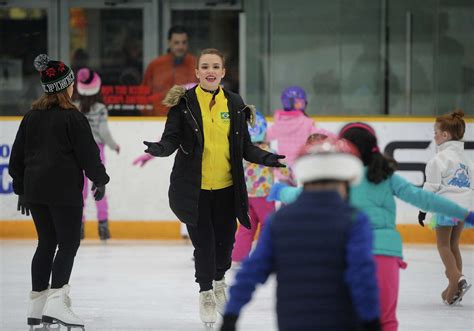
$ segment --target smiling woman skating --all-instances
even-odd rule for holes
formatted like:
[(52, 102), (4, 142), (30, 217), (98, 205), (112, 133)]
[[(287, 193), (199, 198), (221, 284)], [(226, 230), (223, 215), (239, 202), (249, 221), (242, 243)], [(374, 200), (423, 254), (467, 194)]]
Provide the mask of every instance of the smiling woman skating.
[(279, 161), (283, 156), (267, 152), (253, 145), (248, 134), (247, 122), (255, 119), (254, 107), (246, 105), (239, 95), (220, 87), (221, 80), (225, 75), (225, 60), (223, 54), (215, 49), (204, 49), (198, 57), (195, 74), (200, 82), (197, 86), (187, 91), (182, 87), (175, 86), (169, 92), (163, 103), (170, 108), (161, 141), (156, 143), (144, 142), (148, 147), (145, 152), (158, 157), (165, 157), (177, 152), (170, 180), (169, 197), (170, 206), (180, 221), (186, 224), (194, 249), (196, 281), (199, 285), (199, 304), (201, 320), (208, 326), (212, 326), (216, 320), (218, 310), (221, 314), (226, 303), (224, 274), (231, 267), (231, 256), (238, 219), (242, 226), (250, 228), (247, 194), (242, 160), (273, 167), (284, 167)]

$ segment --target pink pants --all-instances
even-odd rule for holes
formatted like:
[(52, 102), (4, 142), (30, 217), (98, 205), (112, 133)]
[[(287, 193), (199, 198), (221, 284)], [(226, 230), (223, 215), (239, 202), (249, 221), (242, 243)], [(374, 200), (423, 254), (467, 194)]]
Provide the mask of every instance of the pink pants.
[(381, 315), (380, 320), (382, 328), (382, 331), (398, 331), (398, 321), (396, 315), (396, 310), (398, 301), (399, 283), (399, 272), (400, 268), (405, 269), (407, 265), (400, 258), (380, 255), (374, 255), (377, 271), (377, 281), (379, 288), (379, 295)]
[[(107, 196), (104, 196), (103, 200), (97, 201), (96, 200), (97, 216), (99, 221), (108, 219), (108, 205)], [(89, 182), (88, 178), (84, 175), (84, 187), (82, 193), (83, 196), (84, 208), (86, 204), (86, 200), (89, 192)], [(104, 144), (98, 144), (98, 145), (100, 152), (100, 157), (103, 164), (105, 164)], [(86, 221), (85, 220), (85, 216), (83, 212), (82, 222)]]
[(248, 256), (251, 249), (253, 240), (256, 232), (258, 223), (260, 223), (260, 231), (262, 231), (266, 217), (275, 211), (275, 206), (274, 202), (268, 202), (265, 197), (249, 197), (249, 211), (251, 226), (250, 230), (240, 225), (236, 234), (235, 243), (232, 254), (232, 260), (236, 262), (240, 262)]

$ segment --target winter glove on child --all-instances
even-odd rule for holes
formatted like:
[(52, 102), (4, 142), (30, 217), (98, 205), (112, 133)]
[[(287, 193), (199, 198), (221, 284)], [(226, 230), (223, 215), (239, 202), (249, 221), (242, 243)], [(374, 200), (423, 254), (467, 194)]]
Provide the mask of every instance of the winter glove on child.
[(220, 329), (220, 331), (235, 331), (236, 329), (236, 324), (238, 317), (238, 315), (229, 314), (225, 314), (223, 317), (223, 323)]
[(287, 156), (283, 155), (275, 154), (270, 154), (266, 156), (265, 156), (263, 162), (264, 160), (264, 165), (268, 167), (285, 167), (287, 166), (279, 162), (280, 159), (283, 159)]
[(157, 143), (144, 141), (142, 142), (147, 146), (147, 150), (146, 148), (145, 153), (147, 153), (156, 157), (160, 156), (161, 155), (163, 151), (163, 146), (159, 143)]
[(278, 183), (274, 183), (271, 188), (269, 194), (267, 198), (267, 201), (280, 201), (281, 199), (280, 194), (282, 189), (288, 187), (289, 187), (289, 185), (282, 183), (276, 182)]
[(91, 190), (92, 191), (94, 192), (94, 198), (97, 202), (98, 201), (102, 200), (105, 195), (105, 185), (99, 186), (98, 186), (95, 184), (93, 184)]
[(474, 225), (474, 212), (471, 211), (465, 219), (465, 222), (469, 224)]
[(21, 212), (22, 215), (30, 216), (30, 210), (28, 205), (27, 207), (27, 204), (25, 200), (24, 195), (19, 195), (18, 197), (17, 210)]
[(418, 221), (421, 226), (424, 227), (424, 221), (426, 217), (426, 213), (421, 211), (419, 211), (418, 217)]

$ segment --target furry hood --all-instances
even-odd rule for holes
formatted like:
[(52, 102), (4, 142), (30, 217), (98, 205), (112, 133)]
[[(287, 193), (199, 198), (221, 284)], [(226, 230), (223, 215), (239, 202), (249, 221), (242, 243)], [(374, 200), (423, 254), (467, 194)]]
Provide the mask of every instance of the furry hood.
[[(174, 85), (168, 92), (162, 102), (163, 105), (170, 108), (175, 106), (179, 103), (180, 99), (184, 96), (186, 92), (186, 88), (182, 86), (178, 85)], [(256, 121), (256, 107), (253, 105), (245, 105), (245, 107), (247, 122), (252, 126), (254, 126)]]
[(179, 101), (184, 95), (186, 91), (185, 87), (178, 85), (174, 85), (167, 93), (165, 97), (162, 102), (162, 104), (170, 108), (177, 105)]

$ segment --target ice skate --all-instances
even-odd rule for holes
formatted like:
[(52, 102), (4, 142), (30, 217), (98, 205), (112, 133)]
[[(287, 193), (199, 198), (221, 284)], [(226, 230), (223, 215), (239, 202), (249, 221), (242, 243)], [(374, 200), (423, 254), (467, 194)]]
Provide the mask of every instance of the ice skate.
[(225, 282), (225, 278), (222, 278), (224, 279), (218, 281), (214, 281), (214, 292), (216, 301), (216, 305), (218, 313), (222, 315), (224, 314), (225, 308), (227, 302), (226, 293), (226, 288), (227, 286)]
[(458, 282), (458, 287), (459, 291), (453, 299), (452, 303), (449, 305), (457, 305), (461, 302), (463, 297), (470, 288), (471, 288), (472, 284), (469, 284), (467, 280), (464, 276), (461, 276), (461, 277)]
[(110, 233), (108, 224), (108, 220), (98, 221), (98, 230), (99, 236), (101, 240), (105, 240), (110, 239)]
[(33, 327), (38, 326), (41, 324), (42, 313), (46, 302), (49, 288), (40, 292), (31, 291), (29, 295), (29, 299), (27, 315), (27, 323), (30, 327), (30, 331), (35, 330), (42, 330), (43, 328), (38, 329)]
[(216, 300), (215, 295), (212, 289), (211, 290), (200, 292), (199, 301), (199, 310), (201, 321), (203, 322), (206, 329), (213, 329), (215, 323), (217, 318), (216, 305)]
[(50, 289), (48, 295), (42, 316), (42, 322), (49, 331), (52, 324), (57, 324), (65, 326), (68, 331), (70, 331), (74, 328), (78, 328), (85, 331), (84, 325), (84, 321), (77, 316), (71, 309), (71, 301), (69, 295), (70, 285), (65, 285), (59, 289)]

